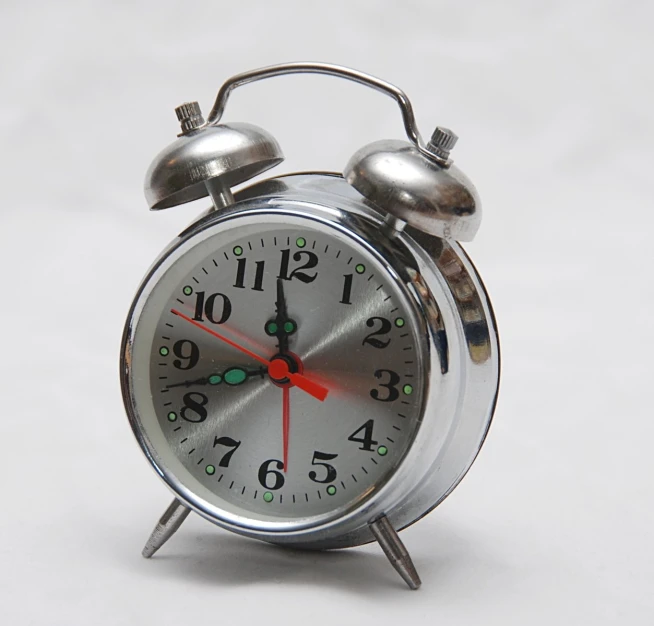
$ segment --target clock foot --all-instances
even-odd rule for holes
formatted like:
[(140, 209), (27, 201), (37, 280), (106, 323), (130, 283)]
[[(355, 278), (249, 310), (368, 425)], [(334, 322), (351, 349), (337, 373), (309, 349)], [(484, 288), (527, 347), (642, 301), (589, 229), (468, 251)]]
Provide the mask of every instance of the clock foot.
[(370, 528), (373, 534), (379, 543), (382, 549), (392, 565), (402, 578), (413, 591), (417, 589), (421, 586), (421, 581), (409, 554), (397, 533), (392, 526), (386, 516), (382, 516), (370, 524)]
[(175, 498), (161, 517), (142, 551), (143, 558), (151, 558), (156, 552), (160, 548), (166, 543), (179, 528), (189, 514), (191, 510)]

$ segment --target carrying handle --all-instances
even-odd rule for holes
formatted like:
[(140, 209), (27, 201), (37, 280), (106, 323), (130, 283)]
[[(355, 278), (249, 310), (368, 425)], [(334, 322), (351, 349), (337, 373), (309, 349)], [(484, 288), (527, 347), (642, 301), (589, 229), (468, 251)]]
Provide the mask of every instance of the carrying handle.
[(243, 85), (265, 79), (283, 75), (305, 73), (328, 75), (346, 79), (371, 88), (389, 96), (397, 102), (400, 108), (407, 136), (420, 152), (432, 160), (439, 162), (446, 161), (441, 154), (436, 153), (423, 143), (422, 139), (417, 127), (412, 105), (406, 93), (392, 84), (365, 73), (341, 66), (325, 63), (292, 62), (264, 67), (236, 75), (227, 80), (219, 90), (213, 107), (207, 119), (206, 126), (212, 126), (217, 125), (223, 115), (229, 96), (234, 89)]

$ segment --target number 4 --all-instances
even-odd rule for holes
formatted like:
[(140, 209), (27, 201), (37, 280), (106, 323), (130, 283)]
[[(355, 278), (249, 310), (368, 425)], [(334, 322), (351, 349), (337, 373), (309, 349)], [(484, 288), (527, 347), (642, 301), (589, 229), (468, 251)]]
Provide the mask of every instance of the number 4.
[[(373, 450), (372, 446), (376, 445), (378, 442), (372, 439), (373, 429), (374, 423), (373, 419), (371, 419), (353, 433), (347, 440), (362, 444), (359, 450), (369, 451)], [(363, 436), (361, 437), (356, 436), (363, 432)]]

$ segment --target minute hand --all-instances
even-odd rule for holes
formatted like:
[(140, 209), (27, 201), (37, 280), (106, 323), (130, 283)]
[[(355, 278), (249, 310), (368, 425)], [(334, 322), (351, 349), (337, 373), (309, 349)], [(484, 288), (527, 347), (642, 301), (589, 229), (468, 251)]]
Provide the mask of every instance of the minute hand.
[(287, 378), (295, 385), (310, 395), (321, 401), (324, 401), (329, 391), (326, 387), (309, 379), (302, 374), (291, 372), (288, 367), (285, 361), (281, 360), (270, 361), (222, 335), (180, 312), (175, 309), (171, 309), (171, 312), (197, 327), (246, 354), (257, 361), (268, 367), (270, 375), (276, 378)]

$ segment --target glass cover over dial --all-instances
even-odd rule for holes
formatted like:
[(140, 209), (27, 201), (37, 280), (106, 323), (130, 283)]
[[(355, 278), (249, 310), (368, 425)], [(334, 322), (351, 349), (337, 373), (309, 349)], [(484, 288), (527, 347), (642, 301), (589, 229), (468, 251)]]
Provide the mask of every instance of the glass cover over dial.
[(155, 463), (165, 465), (179, 483), (229, 515), (264, 521), (327, 518), (348, 511), (375, 492), (390, 476), (410, 446), (421, 420), (424, 390), (419, 322), (413, 305), (393, 271), (360, 240), (330, 225), (301, 217), (276, 215), (268, 217), (239, 216), (215, 228), (208, 227), (174, 251), (155, 274), (136, 324), (131, 372), (133, 402)]

